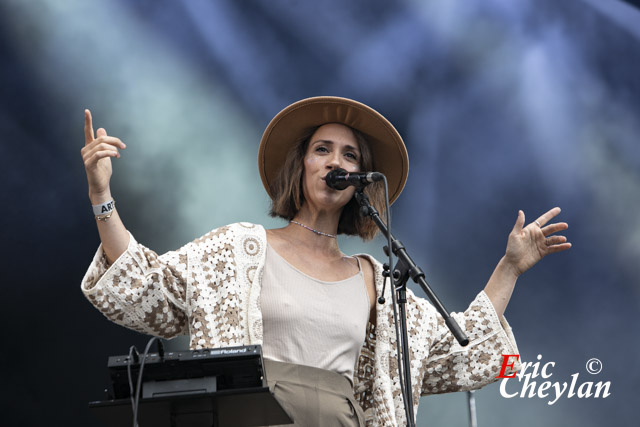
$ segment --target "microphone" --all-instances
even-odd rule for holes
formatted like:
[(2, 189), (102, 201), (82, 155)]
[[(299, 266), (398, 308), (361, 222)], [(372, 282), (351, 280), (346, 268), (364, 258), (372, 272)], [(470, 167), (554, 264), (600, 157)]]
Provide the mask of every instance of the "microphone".
[(325, 180), (326, 183), (330, 188), (338, 190), (343, 190), (350, 186), (354, 186), (357, 188), (362, 188), (371, 183), (384, 180), (384, 175), (378, 172), (358, 172), (350, 173), (340, 167), (331, 171), (326, 175)]

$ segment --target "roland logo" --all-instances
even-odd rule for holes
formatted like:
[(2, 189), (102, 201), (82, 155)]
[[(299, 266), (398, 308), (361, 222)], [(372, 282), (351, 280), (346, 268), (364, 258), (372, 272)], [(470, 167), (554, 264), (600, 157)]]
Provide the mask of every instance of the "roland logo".
[(221, 349), (211, 350), (210, 354), (213, 355), (223, 355), (234, 354), (245, 353), (249, 350), (245, 348), (242, 348), (238, 349)]

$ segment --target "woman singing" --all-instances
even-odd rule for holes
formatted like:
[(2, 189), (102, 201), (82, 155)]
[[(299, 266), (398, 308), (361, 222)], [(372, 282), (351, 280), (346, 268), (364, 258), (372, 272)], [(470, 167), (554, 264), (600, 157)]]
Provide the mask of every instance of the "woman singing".
[[(352, 186), (340, 192), (326, 185), (325, 176), (339, 167), (349, 172), (378, 170), (387, 176), (391, 203), (400, 195), (408, 175), (408, 156), (402, 139), (392, 124), (372, 108), (347, 98), (319, 97), (301, 100), (285, 108), (269, 123), (260, 142), (258, 167), (266, 190), (272, 200), (271, 214), (289, 222), (283, 228), (266, 230), (258, 224), (237, 223), (220, 227), (172, 252), (159, 256), (136, 241), (123, 224), (114, 205), (110, 187), (111, 157), (118, 157), (125, 144), (101, 128), (94, 134), (90, 111), (85, 111), (85, 145), (82, 152), (101, 244), (82, 282), (82, 290), (92, 304), (113, 321), (141, 332), (166, 338), (189, 334), (191, 349), (261, 344), (270, 388), (297, 426), (406, 425), (397, 365), (392, 306), (376, 302), (383, 293), (382, 265), (369, 255), (346, 256), (340, 249), (336, 237), (340, 233), (372, 239), (378, 230), (373, 221), (360, 215)], [(416, 413), (420, 395), (475, 389), (495, 381), (503, 362), (502, 354), (518, 354), (516, 343), (503, 315), (518, 277), (546, 255), (568, 249), (567, 238), (554, 234), (568, 227), (566, 223), (547, 223), (561, 211), (555, 207), (525, 227), (524, 213), (520, 210), (504, 254), (485, 286), (465, 312), (453, 315), (471, 342), (463, 348), (454, 340), (437, 311), (425, 300), (408, 291), (407, 318), (413, 392), (411, 397)], [(384, 212), (384, 188), (374, 183), (365, 189), (377, 211)], [(384, 295), (391, 301), (389, 285)]]

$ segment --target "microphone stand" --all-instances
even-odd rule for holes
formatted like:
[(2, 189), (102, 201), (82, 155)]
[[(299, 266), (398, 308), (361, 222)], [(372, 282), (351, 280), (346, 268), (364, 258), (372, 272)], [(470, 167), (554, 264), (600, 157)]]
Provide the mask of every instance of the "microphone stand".
[[(393, 270), (393, 274), (388, 273), (390, 266), (385, 264), (385, 276), (390, 277), (396, 293), (399, 311), (400, 325), (400, 336), (396, 339), (399, 351), (402, 356), (401, 361), (405, 389), (403, 393), (405, 397), (405, 407), (410, 417), (408, 421), (412, 426), (415, 419), (413, 412), (413, 407), (407, 327), (406, 320), (406, 285), (409, 277), (421, 287), (433, 305), (444, 319), (447, 326), (461, 346), (467, 346), (469, 341), (465, 334), (431, 289), (425, 279), (425, 275), (421, 268), (417, 266), (408, 254), (403, 244), (392, 235), (385, 224), (381, 219), (378, 212), (370, 203), (368, 196), (362, 192), (364, 187), (356, 188), (355, 197), (360, 207), (361, 215), (371, 217), (387, 240), (391, 239), (391, 251), (397, 256), (398, 260)], [(389, 248), (385, 245), (384, 251), (389, 256)]]

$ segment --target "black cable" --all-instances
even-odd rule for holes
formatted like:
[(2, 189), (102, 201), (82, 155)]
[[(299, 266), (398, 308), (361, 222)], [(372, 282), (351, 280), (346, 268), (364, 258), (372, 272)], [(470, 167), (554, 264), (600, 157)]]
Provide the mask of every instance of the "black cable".
[(148, 342), (145, 348), (140, 365), (137, 382), (136, 386), (135, 395), (133, 406), (133, 427), (138, 427), (137, 419), (140, 393), (141, 389), (143, 372), (145, 363), (151, 346), (158, 338), (153, 336)]
[[(131, 402), (132, 404), (132, 411), (135, 405), (134, 398), (134, 390), (132, 376), (131, 368), (133, 364), (139, 362), (139, 354), (135, 346), (130, 346), (129, 353), (127, 361), (127, 371)], [(134, 361), (134, 350), (136, 356)]]

